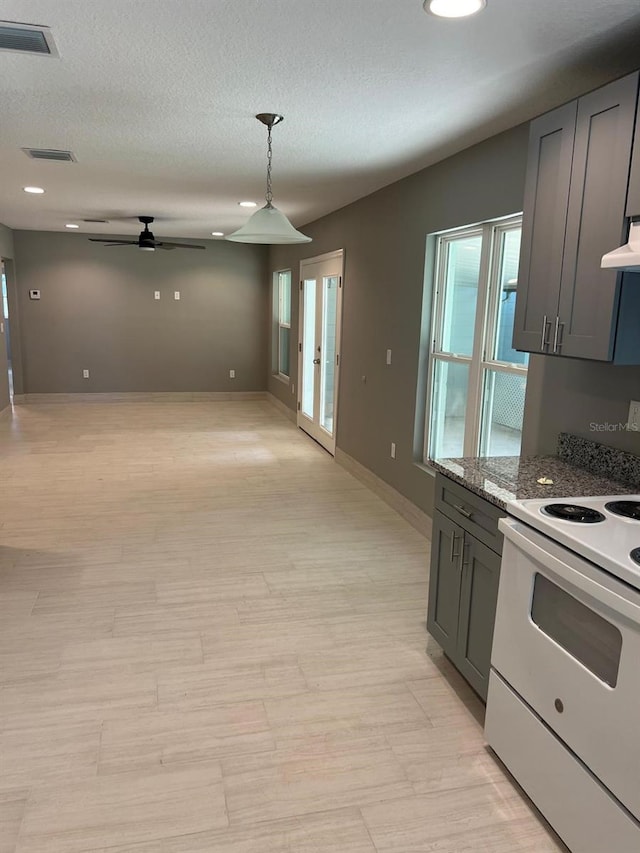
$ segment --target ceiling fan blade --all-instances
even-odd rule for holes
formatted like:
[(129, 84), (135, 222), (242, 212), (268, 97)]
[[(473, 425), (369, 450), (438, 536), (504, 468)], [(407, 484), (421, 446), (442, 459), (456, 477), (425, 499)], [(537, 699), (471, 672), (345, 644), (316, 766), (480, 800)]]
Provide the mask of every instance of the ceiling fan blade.
[(137, 245), (137, 241), (127, 241), (113, 240), (97, 238), (87, 238), (92, 242), (98, 242), (108, 246), (109, 245)]
[(201, 245), (187, 244), (178, 243), (170, 242), (163, 242), (156, 242), (156, 248), (171, 249), (175, 248), (194, 249), (203, 250), (207, 247)]

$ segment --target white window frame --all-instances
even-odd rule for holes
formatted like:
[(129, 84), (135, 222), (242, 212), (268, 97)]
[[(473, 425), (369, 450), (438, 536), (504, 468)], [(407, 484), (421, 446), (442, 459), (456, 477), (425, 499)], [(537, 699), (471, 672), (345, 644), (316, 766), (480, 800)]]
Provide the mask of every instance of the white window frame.
[[(484, 455), (480, 446), (483, 414), (484, 382), (487, 370), (527, 376), (528, 366), (495, 360), (489, 356), (489, 349), (494, 339), (498, 317), (498, 303), (501, 293), (499, 251), (503, 233), (518, 228), (522, 229), (522, 214), (507, 217), (436, 234), (436, 251), (430, 337), (428, 380), (423, 455), (423, 462), (428, 465), (430, 458), (429, 450), (431, 426), (431, 414), (436, 365), (438, 361), (462, 364), (469, 366), (469, 377), (462, 457)], [(448, 246), (453, 240), (472, 236), (482, 236), (482, 240), (473, 350), (470, 356), (450, 353), (442, 349), (443, 318), (445, 298)]]
[[(273, 301), (274, 313), (274, 339), (275, 355), (273, 362), (275, 368), (273, 372), (276, 377), (287, 383), (290, 381), (290, 374), (284, 373), (281, 369), (281, 363), (280, 359), (281, 349), (280, 343), (281, 339), (282, 329), (289, 329), (289, 347), (291, 347), (291, 323), (282, 322), (284, 298), (281, 285), (281, 276), (288, 273), (289, 279), (289, 308), (288, 315), (291, 319), (293, 278), (291, 269), (283, 269), (281, 270), (276, 270), (273, 274), (274, 297)], [(291, 369), (291, 352), (289, 352), (290, 359), (289, 366), (289, 372)]]

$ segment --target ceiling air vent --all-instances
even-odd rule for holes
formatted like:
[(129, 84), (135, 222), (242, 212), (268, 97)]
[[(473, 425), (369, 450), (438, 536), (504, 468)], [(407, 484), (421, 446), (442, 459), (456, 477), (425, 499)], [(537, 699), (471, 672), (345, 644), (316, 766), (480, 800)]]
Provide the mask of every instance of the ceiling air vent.
[(49, 56), (58, 56), (58, 52), (55, 46), (52, 35), (48, 27), (19, 23), (0, 21), (0, 50)]
[(44, 149), (24, 148), (22, 149), (31, 159), (61, 162), (77, 162), (75, 155), (70, 151), (50, 149)]
[(82, 221), (86, 223), (97, 223), (104, 224), (109, 222), (109, 220), (105, 219), (100, 219), (86, 218), (82, 220)]

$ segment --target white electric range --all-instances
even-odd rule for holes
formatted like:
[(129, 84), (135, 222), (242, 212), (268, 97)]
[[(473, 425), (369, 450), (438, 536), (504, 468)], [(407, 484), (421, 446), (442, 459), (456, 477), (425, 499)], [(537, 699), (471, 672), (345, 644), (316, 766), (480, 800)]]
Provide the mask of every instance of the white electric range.
[(574, 853), (638, 853), (640, 849), (640, 495), (514, 501), (507, 504), (508, 517), (499, 522), (505, 536), (493, 644), (485, 732), (489, 744)]

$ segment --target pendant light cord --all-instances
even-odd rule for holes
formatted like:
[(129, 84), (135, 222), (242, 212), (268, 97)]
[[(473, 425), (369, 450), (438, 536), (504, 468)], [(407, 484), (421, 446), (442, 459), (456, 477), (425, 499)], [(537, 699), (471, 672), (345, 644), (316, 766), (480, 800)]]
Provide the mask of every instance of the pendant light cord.
[(268, 136), (267, 140), (268, 144), (267, 153), (267, 175), (266, 196), (267, 206), (272, 207), (272, 200), (273, 196), (272, 191), (272, 178), (271, 174), (272, 170), (272, 134), (271, 136), (272, 125), (268, 124)]

